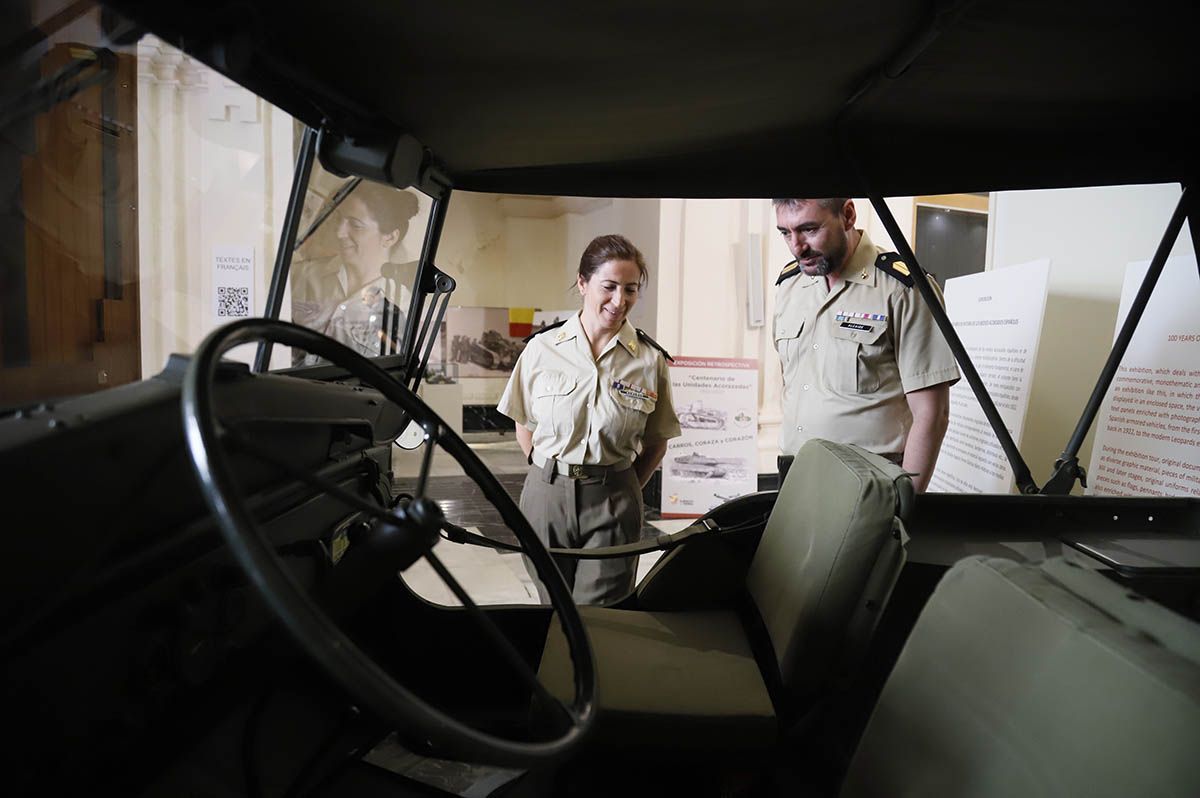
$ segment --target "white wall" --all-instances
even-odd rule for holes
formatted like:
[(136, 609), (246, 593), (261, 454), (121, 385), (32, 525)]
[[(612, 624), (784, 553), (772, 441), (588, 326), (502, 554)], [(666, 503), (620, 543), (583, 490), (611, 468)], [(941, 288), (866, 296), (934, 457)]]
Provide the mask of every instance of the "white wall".
[[(148, 376), (159, 372), (171, 352), (192, 352), (208, 332), (216, 326), (212, 304), (212, 254), (214, 245), (236, 245), (254, 250), (254, 314), (263, 310), (294, 168), (292, 118), (212, 70), (149, 35), (138, 43), (138, 176), (140, 293), (142, 373)], [(290, 351), (276, 346), (271, 365), (274, 369), (290, 364)], [(243, 346), (229, 355), (250, 362), (254, 351)]]
[[(1052, 261), (1045, 321), (1021, 451), (1036, 481), (1041, 484), (1052, 474), (1054, 462), (1067, 444), (1111, 347), (1125, 268), (1130, 261), (1151, 259), (1181, 193), (1178, 184), (1039, 191), (1004, 192), (993, 195), (991, 223), (993, 229), (992, 268), (1002, 268), (1045, 257)], [(1171, 254), (1191, 254), (1193, 249), (1186, 224)], [(1089, 433), (1078, 457), (1085, 468), (1090, 461), (1093, 433)]]

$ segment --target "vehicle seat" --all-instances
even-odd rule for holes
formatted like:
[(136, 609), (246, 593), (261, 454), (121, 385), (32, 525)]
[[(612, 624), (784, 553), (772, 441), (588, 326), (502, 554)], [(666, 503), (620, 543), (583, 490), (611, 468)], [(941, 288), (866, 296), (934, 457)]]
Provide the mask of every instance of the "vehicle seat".
[[(595, 654), (598, 677), (596, 737), (626, 744), (670, 744), (673, 749), (762, 749), (773, 745), (780, 731), (849, 668), (864, 648), (903, 564), (905, 535), (897, 515), (911, 505), (912, 488), (910, 478), (893, 463), (856, 447), (813, 439), (798, 452), (769, 518), (746, 578), (743, 606), (720, 610), (659, 612), (582, 606), (580, 610)], [(538, 675), (553, 696), (569, 697), (572, 671), (559, 624), (551, 623)]]
[(854, 755), (840, 794), (843, 798), (875, 796), (1191, 796), (1200, 795), (1200, 626), (1134, 593), (1099, 574), (1057, 557), (1037, 566), (973, 556), (950, 568), (923, 610), (881, 694)]

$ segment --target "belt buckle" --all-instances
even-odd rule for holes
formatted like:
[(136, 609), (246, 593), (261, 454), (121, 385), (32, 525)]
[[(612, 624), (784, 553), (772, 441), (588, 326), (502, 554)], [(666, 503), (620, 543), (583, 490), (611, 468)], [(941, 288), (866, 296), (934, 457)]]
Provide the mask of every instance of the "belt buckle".
[(584, 475), (584, 469), (582, 465), (572, 464), (569, 468), (569, 476), (572, 478), (582, 478)]

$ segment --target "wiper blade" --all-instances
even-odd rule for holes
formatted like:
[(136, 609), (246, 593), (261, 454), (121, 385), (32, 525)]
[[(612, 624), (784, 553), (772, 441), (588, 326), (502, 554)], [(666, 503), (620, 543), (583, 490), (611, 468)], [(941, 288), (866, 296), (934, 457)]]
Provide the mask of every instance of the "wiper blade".
[(362, 177), (355, 177), (340, 188), (322, 208), (312, 223), (303, 234), (298, 237), (293, 247), (293, 252), (297, 252), (304, 243), (337, 208), (362, 181)]

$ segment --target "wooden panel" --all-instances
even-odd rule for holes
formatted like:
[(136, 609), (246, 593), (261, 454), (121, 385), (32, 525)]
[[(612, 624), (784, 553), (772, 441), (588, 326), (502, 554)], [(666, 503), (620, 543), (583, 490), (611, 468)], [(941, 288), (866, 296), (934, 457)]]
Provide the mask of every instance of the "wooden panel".
[[(136, 58), (121, 54), (107, 92), (98, 84), (55, 106), (35, 119), (36, 152), (21, 159), (22, 199), (26, 222), (26, 289), (30, 366), (5, 369), (0, 380), (0, 402), (14, 403), (87, 392), (136, 380), (140, 375), (140, 340), (138, 324), (136, 82)], [(115, 154), (116, 173), (109, 182), (110, 244), (113, 281), (106, 281), (104, 155), (107, 141)], [(53, 47), (43, 58), (41, 76), (52, 76), (87, 49), (65, 44)]]
[(41, 309), (45, 278), (45, 270), (42, 265), (47, 256), (47, 249), (43, 241), (43, 234), (37, 220), (45, 217), (42, 208), (43, 183), (38, 162), (26, 157), (22, 165), (22, 178), (24, 209), (26, 220), (26, 305), (27, 309), (30, 363), (45, 363), (46, 339), (45, 316)]
[(976, 194), (945, 194), (943, 195), (922, 195), (914, 198), (914, 205), (932, 206), (985, 213), (989, 211), (989, 197)]

